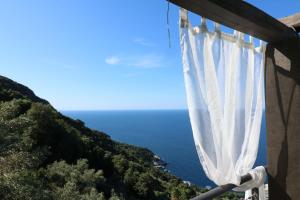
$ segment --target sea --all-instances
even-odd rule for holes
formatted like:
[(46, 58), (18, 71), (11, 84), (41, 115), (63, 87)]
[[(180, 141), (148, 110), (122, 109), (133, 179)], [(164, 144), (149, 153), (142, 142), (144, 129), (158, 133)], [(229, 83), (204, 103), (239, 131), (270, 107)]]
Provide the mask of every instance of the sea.
[[(125, 111), (60, 111), (64, 114), (74, 119), (80, 119), (90, 128), (104, 132), (111, 136), (112, 139), (122, 142), (148, 148), (168, 163), (167, 168), (170, 172), (185, 181), (188, 181), (201, 187), (215, 187), (214, 183), (207, 178), (201, 166), (198, 158), (193, 140), (191, 127), (187, 110), (127, 110)], [(255, 166), (260, 165), (266, 165), (266, 134), (265, 117), (263, 117), (263, 121), (261, 129), (261, 135), (258, 154)]]

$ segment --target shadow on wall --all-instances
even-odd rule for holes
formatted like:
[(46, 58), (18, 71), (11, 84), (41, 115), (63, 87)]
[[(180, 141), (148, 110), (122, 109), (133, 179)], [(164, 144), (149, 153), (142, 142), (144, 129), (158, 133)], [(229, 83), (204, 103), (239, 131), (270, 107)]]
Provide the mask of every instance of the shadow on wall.
[(299, 176), (300, 178), (300, 159), (296, 159), (300, 151), (300, 134), (298, 134), (300, 130), (300, 123), (296, 120), (300, 118), (300, 91), (299, 93), (300, 87), (300, 56), (298, 55), (300, 51), (300, 41), (289, 41), (267, 46), (266, 55), (266, 66), (265, 71), (266, 79), (266, 113), (267, 127), (268, 159), (268, 169), (269, 187), (270, 199), (286, 200), (293, 199), (300, 199)]

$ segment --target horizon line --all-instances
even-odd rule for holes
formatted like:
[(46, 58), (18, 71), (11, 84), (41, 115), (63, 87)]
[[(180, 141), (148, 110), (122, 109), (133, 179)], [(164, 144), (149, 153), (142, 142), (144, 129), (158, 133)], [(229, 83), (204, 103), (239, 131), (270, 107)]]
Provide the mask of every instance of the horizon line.
[(75, 109), (56, 109), (61, 112), (68, 111), (164, 111), (181, 110), (189, 110), (186, 108), (157, 108), (151, 109), (148, 108), (144, 109), (77, 109), (79, 110)]

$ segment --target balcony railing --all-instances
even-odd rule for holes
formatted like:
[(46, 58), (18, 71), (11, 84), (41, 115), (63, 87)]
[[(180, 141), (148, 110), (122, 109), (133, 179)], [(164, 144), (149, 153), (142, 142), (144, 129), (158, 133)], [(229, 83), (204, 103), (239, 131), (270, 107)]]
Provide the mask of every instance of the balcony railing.
[[(191, 199), (192, 200), (211, 200), (214, 198), (218, 197), (223, 194), (239, 186), (232, 184), (227, 184), (225, 185), (219, 186), (210, 190), (207, 192), (203, 193), (198, 196)], [(258, 188), (253, 188), (252, 191), (252, 199), (250, 200), (258, 200), (259, 198), (259, 192)], [(241, 184), (245, 183), (252, 180), (252, 178), (250, 174), (246, 174), (246, 175), (241, 177)], [(266, 166), (265, 169), (267, 170)]]

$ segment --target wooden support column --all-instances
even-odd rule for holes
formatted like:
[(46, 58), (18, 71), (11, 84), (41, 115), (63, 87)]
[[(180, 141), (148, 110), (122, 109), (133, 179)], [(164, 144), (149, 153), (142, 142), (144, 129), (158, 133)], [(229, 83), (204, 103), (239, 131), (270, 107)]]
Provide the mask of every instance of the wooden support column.
[[(268, 167), (269, 191), (270, 200), (296, 200), (300, 199), (300, 39), (294, 39), (288, 41), (270, 44), (268, 44), (266, 52), (266, 119), (267, 123)], [(294, 22), (287, 25), (292, 25), (297, 22)]]

